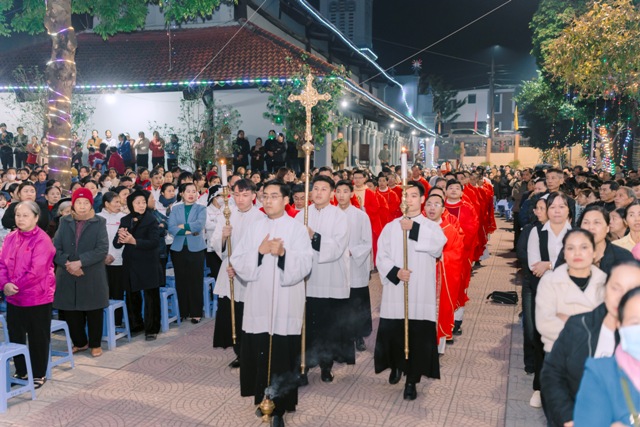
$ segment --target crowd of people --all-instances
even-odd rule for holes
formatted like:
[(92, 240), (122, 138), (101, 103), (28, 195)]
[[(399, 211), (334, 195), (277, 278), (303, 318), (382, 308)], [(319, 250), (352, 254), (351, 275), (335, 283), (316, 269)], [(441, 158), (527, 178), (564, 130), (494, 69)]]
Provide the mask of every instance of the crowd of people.
[[(340, 166), (311, 168), (308, 192), (300, 163), (288, 164), (284, 136), (271, 132), (258, 156), (239, 130), (233, 166), (224, 177), (213, 162), (202, 162), (194, 172), (182, 169), (167, 153), (178, 153), (155, 132), (151, 142), (140, 132), (138, 141), (121, 151), (128, 138), (123, 134), (113, 146), (110, 130), (102, 140), (96, 130), (87, 144), (79, 145), (72, 165), (76, 173), (69, 189), (50, 177), (47, 164), (17, 164), (15, 169), (0, 145), (3, 165), (0, 198), (4, 242), (0, 254), (0, 284), (6, 299), (10, 341), (29, 344), (35, 386), (45, 384), (53, 309), (68, 323), (74, 353), (89, 351), (94, 358), (101, 355), (103, 311), (110, 299), (125, 300), (131, 331), (153, 342), (160, 331), (160, 289), (173, 274), (181, 317), (197, 325), (203, 316), (203, 275), (214, 277), (218, 301), (212, 347), (233, 349), (235, 356), (228, 366), (240, 369), (240, 395), (253, 396), (257, 406), (267, 396), (275, 403), (273, 425), (283, 426), (285, 413), (296, 409), (299, 388), (308, 385), (311, 371), (318, 366), (321, 381), (333, 382), (334, 363), (355, 364), (357, 352), (368, 350), (364, 339), (373, 333), (369, 284), (372, 272), (378, 272), (382, 286), (380, 321), (373, 350), (375, 373), (389, 372), (388, 383), (397, 384), (405, 377), (403, 399), (414, 400), (421, 377), (440, 378), (439, 359), (463, 332), (464, 310), (472, 274), (490, 254), (486, 245), (500, 215), (513, 222), (516, 249), (521, 265), (525, 371), (534, 375), (531, 406), (543, 408), (551, 426), (610, 425), (635, 412), (619, 398), (595, 425), (582, 420), (596, 419), (594, 402), (624, 395), (638, 402), (640, 283), (640, 245), (640, 201), (635, 199), (640, 187), (634, 171), (613, 177), (575, 170), (511, 170), (506, 168), (453, 168), (450, 161), (433, 170), (414, 163), (407, 171), (386, 161), (379, 173)], [(408, 344), (405, 340), (405, 286), (408, 293)], [(26, 377), (26, 363), (17, 359), (15, 376)], [(306, 334), (304, 360), (301, 351), (303, 323)], [(82, 156), (89, 154), (91, 165), (82, 165)], [(116, 313), (116, 323), (121, 327), (123, 313)], [(407, 186), (403, 188), (400, 177), (407, 173)], [(409, 251), (404, 259), (403, 235)]]

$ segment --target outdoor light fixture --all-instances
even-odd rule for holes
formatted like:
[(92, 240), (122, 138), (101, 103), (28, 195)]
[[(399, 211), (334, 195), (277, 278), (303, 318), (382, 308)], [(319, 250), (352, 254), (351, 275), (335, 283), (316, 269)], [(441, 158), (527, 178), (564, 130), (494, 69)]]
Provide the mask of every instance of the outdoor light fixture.
[(393, 122), (392, 121), (389, 127), (392, 129), (396, 128), (395, 127), (395, 123)]
[(347, 108), (349, 104), (349, 102), (345, 99), (344, 98), (341, 102), (341, 107), (343, 108)]

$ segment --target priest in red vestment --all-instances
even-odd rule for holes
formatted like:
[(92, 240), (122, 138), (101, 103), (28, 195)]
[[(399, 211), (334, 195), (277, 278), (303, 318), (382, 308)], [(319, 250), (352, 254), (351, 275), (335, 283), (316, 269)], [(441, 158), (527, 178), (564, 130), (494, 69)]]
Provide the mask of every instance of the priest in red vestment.
[(352, 205), (360, 209), (364, 210), (369, 217), (372, 229), (374, 261), (377, 253), (377, 241), (386, 223), (388, 213), (381, 204), (375, 192), (366, 187), (366, 181), (367, 178), (365, 172), (360, 170), (353, 171), (354, 189), (354, 194), (352, 198)]
[(464, 240), (465, 252), (463, 259), (461, 272), (462, 280), (459, 290), (457, 307), (463, 307), (468, 300), (467, 291), (470, 282), (471, 274), (471, 270), (477, 238), (478, 228), (479, 227), (478, 216), (473, 206), (462, 200), (462, 184), (455, 180), (447, 181), (445, 206), (448, 212), (458, 219), (464, 234)]
[(444, 207), (444, 198), (439, 193), (441, 189), (434, 189), (425, 203), (425, 211), (427, 218), (439, 224), (447, 239), (442, 255), (436, 265), (436, 274), (438, 286), (439, 304), (437, 328), (437, 337), (439, 344), (443, 338), (450, 342), (453, 338), (452, 332), (454, 327), (454, 313), (457, 307), (459, 290), (461, 281), (461, 271), (464, 253), (464, 241), (463, 234), (455, 217), (448, 213)]
[(398, 196), (396, 192), (391, 190), (388, 185), (388, 181), (387, 177), (382, 173), (378, 178), (378, 187), (376, 193), (386, 200), (389, 211), (389, 218), (387, 222), (389, 222), (403, 215), (400, 209), (401, 197)]

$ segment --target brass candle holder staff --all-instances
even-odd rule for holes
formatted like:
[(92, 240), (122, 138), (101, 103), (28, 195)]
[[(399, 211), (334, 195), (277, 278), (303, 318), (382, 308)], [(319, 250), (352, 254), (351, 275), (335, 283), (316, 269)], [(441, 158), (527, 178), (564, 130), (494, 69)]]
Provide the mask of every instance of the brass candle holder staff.
[[(403, 146), (401, 157), (402, 196), (402, 200), (400, 206), (404, 219), (408, 219), (407, 187), (408, 189), (407, 180), (408, 171), (407, 168), (407, 155), (406, 150)], [(404, 347), (405, 359), (409, 360), (409, 282), (404, 280)], [(408, 271), (408, 231), (403, 229), (403, 269)]]
[[(223, 215), (225, 219), (225, 225), (230, 227), (230, 221), (231, 211), (229, 207), (229, 200), (230, 190), (227, 182), (226, 169), (226, 164), (222, 160), (221, 165), (222, 186), (223, 185), (222, 191), (224, 204)], [(229, 278), (230, 292), (231, 323), (233, 345), (235, 345), (237, 340), (236, 329), (235, 303), (234, 294), (234, 278)], [(231, 235), (226, 240), (228, 265), (232, 267), (230, 260), (232, 253), (232, 248)]]

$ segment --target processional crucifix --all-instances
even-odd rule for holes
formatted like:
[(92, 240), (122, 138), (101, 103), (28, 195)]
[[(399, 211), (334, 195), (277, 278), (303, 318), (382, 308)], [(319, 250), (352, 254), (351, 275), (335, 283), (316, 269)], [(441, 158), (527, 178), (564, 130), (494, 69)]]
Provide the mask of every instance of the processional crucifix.
[[(301, 147), (305, 154), (305, 192), (304, 215), (304, 225), (308, 225), (309, 186), (310, 166), (310, 158), (314, 148), (312, 141), (312, 109), (321, 100), (327, 101), (331, 99), (331, 94), (320, 94), (313, 85), (314, 76), (310, 72), (306, 77), (306, 84), (300, 95), (289, 95), (288, 101), (293, 102), (299, 101), (305, 109), (306, 116), (305, 142)], [(301, 374), (304, 375), (306, 364), (306, 302), (303, 312), (301, 339)], [(275, 407), (269, 395), (266, 391), (265, 396), (259, 407), (264, 415), (262, 420), (267, 422)], [(269, 390), (272, 346), (272, 334), (270, 334), (269, 351), (269, 360), (267, 384), (267, 390)], [(306, 278), (305, 280), (305, 296), (306, 294)]]
[[(300, 95), (289, 95), (288, 100), (291, 102), (299, 101), (305, 107), (306, 113), (306, 119), (305, 142), (301, 147), (305, 153), (305, 192), (304, 215), (304, 225), (308, 225), (309, 186), (310, 168), (310, 158), (314, 148), (312, 141), (312, 108), (321, 100), (327, 101), (331, 99), (331, 95), (327, 93), (321, 94), (317, 91), (313, 85), (314, 76), (310, 72), (306, 78), (306, 85)], [(306, 364), (306, 303), (305, 301), (305, 308), (303, 312), (303, 319), (301, 337), (301, 372), (304, 376)], [(305, 280), (305, 296), (306, 294), (306, 278)]]

